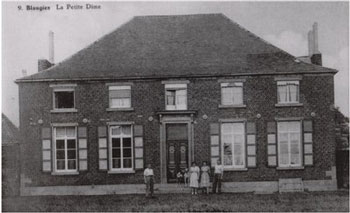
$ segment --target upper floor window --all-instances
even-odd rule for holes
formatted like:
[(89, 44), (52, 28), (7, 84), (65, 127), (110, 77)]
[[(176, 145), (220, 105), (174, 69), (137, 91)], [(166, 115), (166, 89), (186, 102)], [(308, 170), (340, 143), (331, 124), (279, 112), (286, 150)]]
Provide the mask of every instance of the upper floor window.
[(53, 88), (53, 111), (58, 111), (56, 112), (65, 111), (63, 112), (70, 111), (76, 111), (75, 100), (75, 89), (76, 85), (74, 84), (54, 84), (49, 86)]
[(277, 89), (278, 103), (284, 104), (285, 103), (299, 103), (299, 81), (278, 81), (277, 84)]
[(55, 127), (54, 130), (54, 138), (55, 156), (54, 154), (55, 160), (55, 170), (58, 172), (77, 171), (77, 144), (76, 131), (76, 127)]
[(112, 108), (131, 108), (131, 87), (130, 85), (126, 85), (124, 86), (109, 86), (109, 107)]
[(165, 94), (166, 106), (166, 110), (186, 110), (187, 108), (187, 84), (166, 84), (165, 87)]
[(110, 129), (110, 147), (109, 151), (110, 151), (109, 157), (111, 167), (110, 167), (112, 171), (114, 170), (118, 171), (119, 170), (131, 170), (134, 168), (133, 151), (132, 130), (131, 125), (124, 125), (120, 126), (111, 126)]
[(243, 82), (233, 82), (229, 83), (221, 83), (221, 104), (224, 106), (228, 106), (233, 105), (231, 106), (238, 105), (243, 105)]

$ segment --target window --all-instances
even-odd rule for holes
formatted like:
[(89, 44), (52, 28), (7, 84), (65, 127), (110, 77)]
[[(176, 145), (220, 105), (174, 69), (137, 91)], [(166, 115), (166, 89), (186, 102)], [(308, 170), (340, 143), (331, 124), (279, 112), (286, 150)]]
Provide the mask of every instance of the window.
[(222, 154), (223, 164), (225, 168), (245, 168), (245, 138), (244, 123), (225, 123), (221, 124), (221, 130), (222, 150)]
[(291, 122), (278, 122), (278, 162), (280, 167), (286, 167), (301, 166), (302, 162), (301, 161), (301, 135), (300, 133), (301, 129), (301, 125), (299, 121), (293, 121)]
[(165, 92), (166, 106), (166, 110), (186, 110), (187, 108), (187, 84), (166, 84), (165, 87), (166, 91)]
[(277, 83), (278, 99), (278, 103), (283, 103), (281, 104), (288, 103), (299, 103), (299, 81), (278, 81)]
[(56, 127), (55, 129), (54, 127), (55, 159), (55, 168), (57, 172), (72, 171), (77, 171), (77, 146), (76, 131), (76, 127)]
[(111, 167), (110, 165), (111, 170), (132, 170), (134, 166), (133, 165), (133, 148), (132, 133), (131, 126), (129, 125), (124, 125), (122, 126), (111, 126), (110, 129), (110, 155), (109, 153), (110, 159), (109, 158)]
[(230, 105), (242, 105), (243, 103), (243, 82), (234, 82), (230, 83), (221, 83), (221, 104), (225, 106)]
[(109, 107), (112, 108), (131, 108), (131, 86), (125, 85), (127, 86), (109, 86)]

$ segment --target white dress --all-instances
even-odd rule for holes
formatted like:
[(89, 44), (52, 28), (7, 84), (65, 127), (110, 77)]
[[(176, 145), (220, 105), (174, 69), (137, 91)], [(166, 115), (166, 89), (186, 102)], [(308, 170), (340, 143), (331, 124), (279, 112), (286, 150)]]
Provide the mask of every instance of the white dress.
[(189, 171), (190, 173), (190, 187), (193, 187), (198, 188), (199, 186), (198, 180), (199, 178), (199, 174), (200, 170), (198, 166), (194, 166), (196, 167), (191, 167)]

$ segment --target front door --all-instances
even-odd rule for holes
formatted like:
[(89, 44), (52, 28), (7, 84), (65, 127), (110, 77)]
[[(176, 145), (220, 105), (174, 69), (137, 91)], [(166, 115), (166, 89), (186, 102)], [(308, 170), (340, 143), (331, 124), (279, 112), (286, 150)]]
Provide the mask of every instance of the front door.
[(168, 183), (172, 183), (176, 182), (177, 172), (183, 172), (188, 166), (188, 131), (187, 124), (167, 124), (166, 126), (167, 160), (167, 179)]

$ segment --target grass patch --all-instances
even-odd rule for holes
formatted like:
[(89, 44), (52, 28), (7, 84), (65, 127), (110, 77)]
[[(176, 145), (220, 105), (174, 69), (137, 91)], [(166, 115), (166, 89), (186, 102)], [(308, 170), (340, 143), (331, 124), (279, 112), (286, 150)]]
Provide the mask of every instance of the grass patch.
[(188, 194), (158, 194), (152, 199), (143, 197), (145, 195), (107, 195), (85, 196), (46, 196), (24, 197), (17, 197), (3, 198), (2, 207), (2, 211), (14, 211), (18, 212), (23, 211), (30, 212), (53, 211), (57, 212), (68, 211), (101, 211), (105, 212), (110, 211), (179, 211), (326, 211), (349, 212), (349, 191), (339, 191), (337, 192), (327, 192), (295, 193), (259, 195), (248, 193), (237, 194), (239, 193), (216, 194), (208, 195), (201, 194), (196, 196)]

